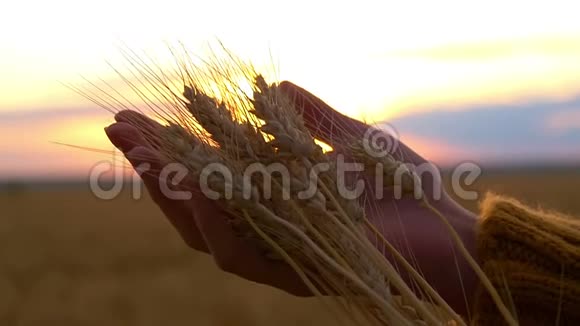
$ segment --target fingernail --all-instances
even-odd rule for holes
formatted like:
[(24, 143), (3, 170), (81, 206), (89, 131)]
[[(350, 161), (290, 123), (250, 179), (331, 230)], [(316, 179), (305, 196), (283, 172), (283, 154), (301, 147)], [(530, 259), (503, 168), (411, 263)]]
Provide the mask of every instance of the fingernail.
[(110, 125), (104, 128), (105, 133), (108, 135), (109, 135), (109, 129), (113, 124)]

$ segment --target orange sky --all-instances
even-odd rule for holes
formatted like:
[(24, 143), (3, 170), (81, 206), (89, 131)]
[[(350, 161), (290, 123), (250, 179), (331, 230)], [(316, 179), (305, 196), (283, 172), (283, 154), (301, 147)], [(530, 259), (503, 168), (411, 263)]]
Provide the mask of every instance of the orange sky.
[[(352, 116), (377, 121), (435, 107), (463, 107), (480, 103), (509, 103), (541, 98), (564, 99), (577, 95), (580, 89), (580, 22), (575, 15), (580, 9), (574, 1), (488, 1), (477, 4), (464, 1), (367, 1), (337, 2), (293, 1), (285, 4), (268, 1), (160, 1), (151, 3), (140, 1), (15, 1), (3, 6), (3, 18), (0, 24), (0, 90), (0, 175), (37, 175), (83, 171), (100, 156), (54, 145), (51, 140), (84, 146), (110, 149), (101, 130), (111, 118), (103, 114), (69, 113), (92, 107), (91, 103), (67, 89), (59, 82), (80, 83), (79, 73), (90, 78), (110, 79), (114, 76), (105, 59), (116, 65), (123, 63), (116, 45), (122, 42), (134, 49), (142, 49), (151, 53), (163, 53), (165, 42), (182, 41), (192, 51), (202, 49), (206, 42), (219, 38), (234, 52), (260, 66), (269, 65), (272, 56), (280, 79), (292, 80), (317, 94), (335, 107)], [(409, 134), (409, 140), (431, 158), (447, 156), (432, 148), (437, 147)], [(44, 119), (39, 112), (65, 110), (67, 114)], [(549, 127), (566, 125), (566, 118), (554, 118)], [(14, 118), (15, 113), (31, 118)], [(442, 143), (438, 148), (452, 148)], [(46, 158), (46, 165), (37, 163)]]

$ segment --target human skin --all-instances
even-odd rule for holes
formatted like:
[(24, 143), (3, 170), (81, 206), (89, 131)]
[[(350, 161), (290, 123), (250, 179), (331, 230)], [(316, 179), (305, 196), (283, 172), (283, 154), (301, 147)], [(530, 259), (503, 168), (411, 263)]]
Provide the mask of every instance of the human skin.
[[(134, 111), (122, 111), (115, 115), (116, 122), (104, 129), (110, 140), (125, 156), (135, 169), (145, 163), (151, 164), (150, 173), (141, 174), (144, 183), (152, 198), (175, 228), (189, 247), (212, 255), (219, 268), (254, 282), (270, 285), (295, 295), (308, 297), (311, 293), (290, 267), (283, 263), (266, 259), (252, 245), (237, 237), (227, 223), (227, 216), (220, 209), (216, 202), (195, 191), (190, 200), (172, 200), (162, 194), (158, 172), (167, 162), (162, 159), (161, 153), (157, 152), (146, 135), (152, 134), (163, 127)], [(396, 246), (407, 260), (411, 262), (456, 312), (466, 316), (477, 284), (475, 275), (452, 242), (449, 231), (435, 215), (417, 200), (413, 198), (394, 199), (393, 194), (385, 190), (384, 199), (367, 200), (365, 206), (366, 215), (388, 241)], [(369, 126), (363, 123), (344, 116), (307, 91), (289, 82), (282, 82), (279, 89), (291, 98), (313, 136), (328, 143), (339, 153), (351, 137), (362, 137)], [(442, 212), (459, 235), (470, 253), (475, 256), (475, 245), (476, 217), (453, 201), (443, 189), (439, 180), (426, 177), (422, 184), (425, 195), (437, 210)], [(403, 144), (399, 142), (398, 155), (408, 163), (419, 165), (427, 163), (422, 157)], [(187, 188), (196, 189), (195, 181), (188, 180)], [(440, 199), (435, 197), (436, 189), (441, 191)], [(386, 254), (387, 258), (394, 262), (393, 258)]]

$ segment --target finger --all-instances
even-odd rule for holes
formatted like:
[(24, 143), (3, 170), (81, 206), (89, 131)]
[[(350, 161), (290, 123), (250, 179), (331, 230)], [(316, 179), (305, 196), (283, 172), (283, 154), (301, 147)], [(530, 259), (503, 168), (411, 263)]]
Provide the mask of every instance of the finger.
[(251, 281), (270, 285), (283, 289), (292, 294), (303, 296), (311, 295), (311, 293), (292, 269), (286, 264), (267, 260), (260, 253), (251, 243), (236, 236), (227, 220), (228, 216), (220, 212), (218, 203), (205, 197), (201, 197), (197, 200), (190, 202), (196, 223), (218, 267), (224, 271), (238, 275)]
[(154, 146), (159, 145), (159, 134), (163, 131), (164, 127), (160, 124), (146, 116), (138, 112), (130, 110), (119, 111), (115, 116), (115, 119), (117, 122), (129, 124), (139, 130), (143, 136), (150, 144)]
[(125, 155), (142, 179), (144, 184), (153, 200), (159, 207), (184, 240), (189, 246), (197, 250), (208, 252), (208, 249), (195, 223), (191, 209), (186, 205), (186, 201), (171, 199), (162, 190), (160, 181), (165, 182), (165, 180), (160, 180), (159, 173), (165, 165), (153, 149), (142, 146), (136, 146)]
[(279, 86), (280, 90), (289, 97), (303, 117), (306, 126), (312, 132), (314, 137), (318, 138), (334, 147), (341, 144), (350, 139), (362, 137), (369, 126), (364, 123), (348, 117), (335, 110), (316, 96), (296, 85), (288, 81), (284, 81)]
[(130, 110), (123, 110), (114, 115), (117, 122), (123, 122), (131, 124), (139, 128), (139, 129), (143, 128), (148, 130), (155, 131), (163, 128), (163, 126), (144, 115), (136, 111)]
[(150, 147), (149, 142), (146, 140), (141, 132), (133, 126), (127, 123), (123, 122), (119, 122), (111, 125), (104, 129), (111, 143), (124, 153), (126, 153), (130, 151), (137, 146)]

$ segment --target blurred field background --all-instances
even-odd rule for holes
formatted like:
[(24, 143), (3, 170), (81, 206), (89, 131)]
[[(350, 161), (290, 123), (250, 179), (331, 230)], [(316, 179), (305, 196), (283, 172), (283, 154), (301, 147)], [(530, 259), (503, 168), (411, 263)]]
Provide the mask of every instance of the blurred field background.
[[(132, 200), (127, 190), (114, 200), (106, 201), (95, 198), (85, 185), (34, 188), (13, 184), (0, 191), (0, 325), (166, 325), (322, 325), (335, 323), (316, 300), (295, 298), (273, 289), (251, 283), (220, 271), (213, 264), (211, 258), (194, 252), (184, 245), (149, 198)], [(580, 185), (580, 173), (576, 171), (552, 169), (548, 171), (496, 171), (484, 174), (470, 189), (483, 193), (491, 191), (516, 197), (532, 205), (580, 215), (580, 203), (576, 192)], [(462, 202), (468, 209), (477, 210), (477, 202)]]

